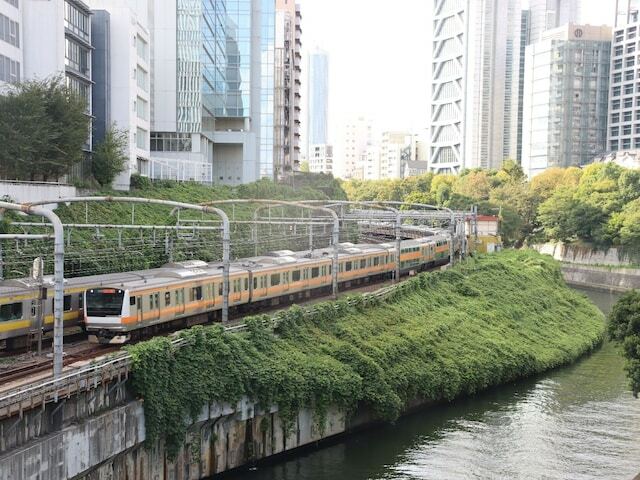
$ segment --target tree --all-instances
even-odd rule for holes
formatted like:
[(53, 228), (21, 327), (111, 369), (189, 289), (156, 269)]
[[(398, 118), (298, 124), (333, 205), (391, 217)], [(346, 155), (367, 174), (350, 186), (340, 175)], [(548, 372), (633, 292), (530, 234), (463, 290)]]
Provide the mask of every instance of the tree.
[(635, 199), (624, 206), (621, 212), (615, 213), (612, 215), (607, 226), (607, 231), (613, 243), (627, 247), (637, 251), (640, 250), (640, 199)]
[(520, 164), (513, 160), (509, 159), (504, 160), (501, 168), (498, 173), (499, 178), (504, 181), (523, 182), (526, 178), (525, 174)]
[(83, 147), (89, 135), (89, 120), (86, 101), (66, 87), (64, 78), (60, 76), (41, 81), (29, 81), (12, 86), (0, 99), (0, 172), (5, 177), (31, 180), (57, 178), (69, 173), (72, 166), (83, 158)]
[(488, 200), (492, 187), (489, 175), (486, 171), (473, 171), (459, 177), (453, 186), (453, 192), (471, 198), (478, 200)]
[(128, 133), (123, 130), (118, 130), (114, 124), (107, 129), (104, 139), (96, 146), (92, 160), (92, 174), (96, 181), (103, 187), (110, 185), (118, 174), (125, 170), (126, 164), (128, 157), (126, 151), (128, 144)]
[(624, 355), (627, 360), (626, 370), (632, 387), (633, 395), (637, 398), (640, 391), (640, 291), (631, 291), (623, 295), (614, 306), (609, 316), (608, 330), (610, 338), (618, 343), (622, 344)]

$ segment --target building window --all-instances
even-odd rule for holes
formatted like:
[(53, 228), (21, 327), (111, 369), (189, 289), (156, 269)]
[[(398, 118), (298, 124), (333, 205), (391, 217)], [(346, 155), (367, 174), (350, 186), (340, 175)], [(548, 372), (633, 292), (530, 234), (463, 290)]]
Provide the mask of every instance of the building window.
[(136, 104), (136, 109), (137, 117), (140, 119), (147, 121), (148, 119), (148, 102), (143, 99), (139, 97), (137, 97)]
[(635, 79), (634, 78), (634, 71), (630, 70), (631, 71), (626, 71), (624, 75), (624, 80), (626, 81)]
[(67, 87), (69, 90), (84, 99), (87, 105), (87, 110), (89, 110), (90, 102), (90, 83), (84, 82), (78, 78), (70, 75), (67, 75), (65, 79)]
[(610, 135), (613, 137), (615, 137), (619, 135), (619, 127), (617, 126), (610, 128)]
[(632, 94), (633, 92), (633, 84), (628, 84), (624, 86), (624, 93), (625, 95)]
[(148, 149), (147, 148), (147, 131), (143, 129), (138, 127), (136, 131), (136, 144), (137, 148), (144, 150)]
[(632, 127), (631, 125), (624, 125), (622, 131), (624, 136), (625, 135), (631, 135)]
[(621, 87), (619, 86), (617, 86), (612, 89), (612, 95), (613, 97), (617, 97), (620, 96), (621, 92)]
[(623, 54), (624, 50), (623, 46), (621, 45), (617, 45), (614, 50), (614, 54), (615, 56), (619, 56)]
[(631, 145), (631, 140), (629, 139), (623, 139), (622, 142), (622, 148), (623, 150), (627, 150), (630, 149)]
[[(635, 52), (636, 48), (636, 44), (635, 43), (631, 43), (627, 45), (626, 49), (626, 53), (631, 53)], [(618, 48), (617, 46), (616, 49)]]
[(16, 83), (20, 81), (20, 63), (2, 55), (0, 55), (0, 80), (9, 83)]
[(631, 108), (633, 105), (633, 98), (629, 97), (624, 99), (624, 108)]
[(139, 35), (135, 37), (135, 41), (136, 49), (138, 57), (145, 61), (146, 62), (148, 62), (148, 45), (146, 41), (141, 37)]
[(148, 92), (149, 90), (148, 73), (143, 69), (139, 66), (137, 66), (135, 73), (137, 86), (143, 90), (143, 91)]
[(611, 107), (613, 110), (617, 110), (621, 108), (620, 107), (621, 104), (619, 99), (617, 99), (612, 101)]
[(192, 151), (191, 134), (167, 132), (152, 132), (150, 138), (151, 140), (150, 151), (169, 152), (188, 152)]
[(65, 65), (88, 77), (90, 74), (89, 67), (90, 69), (90, 50), (67, 38), (65, 38)]
[(609, 148), (611, 151), (615, 151), (618, 150), (618, 141), (616, 140), (612, 140), (611, 142), (610, 140)]
[(624, 122), (631, 121), (632, 119), (632, 112), (630, 111), (628, 111), (623, 113), (623, 120)]
[(614, 70), (619, 70), (621, 69), (623, 64), (623, 60), (621, 59), (616, 59), (613, 66)]
[(64, 9), (65, 27), (67, 29), (74, 34), (86, 41), (90, 43), (90, 24), (89, 13), (82, 11), (75, 6), (65, 1)]
[(620, 119), (620, 114), (618, 113), (614, 113), (612, 114), (611, 115), (611, 123), (619, 123)]
[(618, 83), (622, 81), (622, 73), (620, 72), (613, 74), (613, 81), (614, 83)]
[(20, 48), (19, 35), (19, 26), (18, 22), (13, 21), (4, 15), (0, 14), (0, 39), (16, 47)]

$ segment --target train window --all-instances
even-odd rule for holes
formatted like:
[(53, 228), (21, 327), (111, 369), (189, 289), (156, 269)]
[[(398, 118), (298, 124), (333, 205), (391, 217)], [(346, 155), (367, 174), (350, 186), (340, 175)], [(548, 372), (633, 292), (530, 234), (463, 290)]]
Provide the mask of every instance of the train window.
[(347, 272), (352, 270), (352, 262), (350, 261), (346, 262), (345, 263), (345, 269)]
[(271, 286), (276, 286), (280, 284), (280, 279), (281, 281), (280, 274), (278, 273), (271, 275)]
[(312, 267), (311, 272), (311, 278), (316, 278), (320, 275), (320, 271), (319, 267)]
[(247, 291), (249, 290), (249, 283), (248, 278), (244, 278), (244, 290)]
[(160, 308), (159, 293), (155, 293), (154, 295), (155, 303), (155, 308), (158, 309)]
[(81, 294), (79, 294), (78, 299), (79, 310), (83, 310), (84, 302), (84, 296), (81, 292)]
[(71, 296), (69, 295), (65, 295), (63, 298), (63, 310), (65, 311), (69, 311), (72, 309), (71, 302)]
[(221, 296), (223, 295), (223, 284), (222, 282), (218, 284), (218, 295)]
[(360, 268), (362, 269), (366, 268), (366, 259), (362, 259), (361, 261), (360, 259)]
[(22, 303), (14, 303), (10, 304), (0, 305), (0, 322), (5, 321), (18, 320), (22, 318)]
[(165, 306), (169, 306), (171, 303), (171, 296), (170, 292), (165, 292)]
[(257, 289), (258, 287), (258, 279), (259, 278), (255, 277), (253, 279), (253, 289)]
[(293, 282), (297, 282), (300, 281), (301, 277), (301, 271), (299, 270), (295, 270), (293, 271), (292, 272), (292, 280)]
[(192, 290), (193, 299), (198, 301), (203, 299), (202, 291), (202, 287), (200, 286), (196, 287), (195, 286)]
[(373, 266), (378, 266), (379, 264), (379, 256), (378, 258), (377, 256), (373, 258)]
[(136, 297), (134, 296), (130, 296), (130, 305), (132, 306), (136, 305)]
[(152, 309), (154, 308), (154, 302), (153, 295), (149, 295), (149, 308)]

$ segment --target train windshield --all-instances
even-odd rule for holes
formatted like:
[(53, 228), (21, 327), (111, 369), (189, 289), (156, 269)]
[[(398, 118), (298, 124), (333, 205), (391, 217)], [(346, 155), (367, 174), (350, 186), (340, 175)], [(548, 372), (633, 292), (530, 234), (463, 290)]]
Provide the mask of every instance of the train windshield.
[(92, 289), (86, 291), (86, 304), (87, 316), (92, 317), (96, 317), (117, 316), (121, 315), (124, 296), (124, 291), (119, 289)]

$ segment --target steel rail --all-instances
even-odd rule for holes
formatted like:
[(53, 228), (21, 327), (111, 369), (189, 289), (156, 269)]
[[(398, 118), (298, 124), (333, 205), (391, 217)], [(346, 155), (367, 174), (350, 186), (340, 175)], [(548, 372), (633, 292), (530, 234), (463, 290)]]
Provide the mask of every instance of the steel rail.
[[(129, 353), (123, 352), (109, 355), (103, 359), (97, 358), (91, 365), (73, 370), (65, 373), (56, 378), (39, 380), (23, 386), (4, 394), (0, 394), (0, 418), (11, 415), (14, 410), (22, 411), (22, 406), (26, 401), (28, 408), (51, 401), (57, 401), (60, 396), (70, 395), (72, 387), (77, 391), (94, 387), (117, 376), (128, 376), (133, 360)], [(384, 300), (398, 288), (402, 288), (402, 284), (394, 284), (375, 291), (362, 293), (362, 297), (376, 297)], [(223, 325), (224, 331), (228, 333), (240, 333), (247, 330), (246, 323), (236, 325)], [(271, 328), (276, 328), (283, 312), (278, 312), (267, 319)], [(316, 312), (318, 304), (314, 304), (306, 307), (302, 307), (304, 316), (309, 316)], [(176, 349), (187, 345), (187, 340), (183, 338), (176, 338), (170, 342)], [(356, 303), (354, 299), (346, 299), (347, 303), (352, 306)]]

